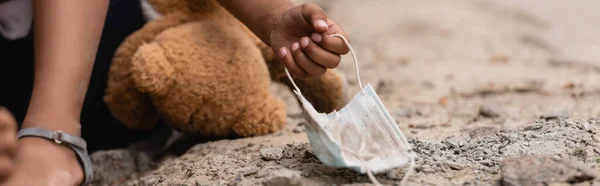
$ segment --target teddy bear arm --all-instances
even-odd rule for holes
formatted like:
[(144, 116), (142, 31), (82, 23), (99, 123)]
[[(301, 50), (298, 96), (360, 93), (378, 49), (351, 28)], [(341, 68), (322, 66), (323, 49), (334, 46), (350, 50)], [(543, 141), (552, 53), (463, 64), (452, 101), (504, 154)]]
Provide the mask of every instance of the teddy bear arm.
[(174, 73), (174, 69), (164, 54), (164, 50), (156, 41), (151, 43), (142, 45), (134, 55), (132, 61), (131, 75), (138, 90), (144, 93), (148, 93), (150, 95), (155, 95), (162, 96), (166, 94), (172, 81), (171, 77)]

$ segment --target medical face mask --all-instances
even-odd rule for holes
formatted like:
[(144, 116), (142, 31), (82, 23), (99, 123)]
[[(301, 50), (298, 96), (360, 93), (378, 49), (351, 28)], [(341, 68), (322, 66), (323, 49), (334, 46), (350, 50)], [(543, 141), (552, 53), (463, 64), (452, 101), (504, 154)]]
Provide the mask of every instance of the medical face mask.
[(294, 92), (300, 101), (308, 124), (305, 125), (307, 136), (317, 158), (326, 165), (334, 167), (351, 169), (362, 174), (367, 173), (370, 179), (376, 184), (380, 185), (373, 175), (377, 173), (385, 172), (395, 168), (410, 164), (409, 169), (400, 183), (404, 185), (408, 176), (412, 172), (416, 153), (412, 152), (408, 142), (396, 123), (387, 110), (371, 85), (369, 84), (363, 88), (359, 73), (357, 59), (354, 51), (347, 40), (342, 35), (334, 34), (330, 36), (341, 38), (349, 48), (354, 60), (358, 82), (361, 89), (343, 109), (327, 114), (317, 112), (310, 102), (306, 100), (288, 72), (285, 68), (286, 74), (294, 87)]

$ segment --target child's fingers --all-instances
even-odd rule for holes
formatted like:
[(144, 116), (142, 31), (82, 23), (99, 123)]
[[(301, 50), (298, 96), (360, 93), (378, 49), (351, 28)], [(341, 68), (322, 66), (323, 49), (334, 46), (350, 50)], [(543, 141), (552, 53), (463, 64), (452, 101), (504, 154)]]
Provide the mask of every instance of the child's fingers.
[(3, 155), (13, 156), (16, 148), (16, 122), (14, 118), (10, 112), (4, 108), (0, 106), (0, 156)]
[(9, 157), (5, 155), (1, 155), (0, 153), (0, 183), (1, 183), (6, 180), (5, 179), (9, 177), (14, 168), (13, 167), (13, 160)]
[(288, 70), (289, 70), (292, 75), (292, 76), (302, 78), (309, 76), (309, 74), (296, 64), (296, 63), (293, 58), (292, 54), (287, 48), (283, 47), (279, 49), (279, 55), (280, 59), (284, 64)]
[(306, 3), (301, 6), (300, 10), (302, 15), (306, 21), (310, 23), (317, 32), (323, 32), (327, 31), (328, 27), (326, 20), (328, 20), (324, 10), (317, 5), (313, 3)]
[(12, 133), (4, 132), (0, 132), (0, 142), (0, 156), (14, 157), (16, 150), (16, 134)]
[(341, 58), (341, 56), (339, 55), (334, 54), (322, 48), (307, 37), (303, 37), (300, 41), (301, 48), (308, 57), (320, 65), (325, 67), (328, 68), (334, 68), (338, 66)]
[[(329, 34), (321, 33), (314, 33), (311, 35), (311, 39), (316, 43), (317, 43), (323, 48), (334, 53), (341, 54), (346, 54), (349, 52), (349, 48), (345, 45), (344, 41), (340, 38), (328, 35)], [(345, 34), (341, 34), (348, 40), (349, 40), (347, 36)]]
[(294, 61), (305, 71), (312, 76), (319, 76), (325, 73), (327, 69), (324, 67), (318, 64), (305, 55), (303, 51), (299, 49), (300, 47), (298, 42), (295, 42), (292, 46), (292, 53), (294, 57)]
[(15, 154), (16, 150), (16, 122), (14, 118), (10, 112), (6, 109), (0, 106), (0, 183), (9, 176), (13, 169), (13, 158)]
[(0, 107), (0, 133), (2, 133), (2, 131), (8, 131), (6, 132), (16, 133), (16, 122), (14, 118), (10, 112), (6, 109), (4, 107)]

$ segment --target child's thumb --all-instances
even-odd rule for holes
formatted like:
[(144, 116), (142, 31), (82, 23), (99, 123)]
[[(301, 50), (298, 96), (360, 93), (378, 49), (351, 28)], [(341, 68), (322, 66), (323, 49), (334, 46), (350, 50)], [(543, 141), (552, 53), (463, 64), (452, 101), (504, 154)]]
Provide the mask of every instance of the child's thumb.
[(326, 21), (327, 20), (327, 16), (323, 10), (317, 5), (313, 3), (305, 3), (307, 4), (303, 4), (301, 8), (301, 12), (305, 20), (310, 23), (317, 32), (325, 32), (328, 28), (329, 27)]

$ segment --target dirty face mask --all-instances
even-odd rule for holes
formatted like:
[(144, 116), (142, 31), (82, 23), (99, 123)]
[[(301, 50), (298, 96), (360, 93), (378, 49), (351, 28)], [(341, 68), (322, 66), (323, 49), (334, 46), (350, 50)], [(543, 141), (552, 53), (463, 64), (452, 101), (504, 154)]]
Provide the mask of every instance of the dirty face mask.
[(315, 154), (320, 161), (328, 166), (351, 169), (362, 174), (367, 173), (373, 183), (380, 185), (373, 174), (384, 172), (410, 163), (409, 169), (400, 183), (403, 185), (411, 172), (416, 156), (400, 129), (385, 107), (373, 88), (370, 84), (363, 88), (359, 75), (357, 59), (354, 51), (347, 40), (342, 35), (334, 34), (330, 36), (341, 38), (350, 50), (354, 60), (358, 82), (361, 89), (343, 109), (327, 114), (317, 112), (310, 102), (306, 100), (292, 78), (287, 69), (284, 69), (294, 88), (294, 92), (302, 104), (305, 119), (307, 120), (306, 133)]

